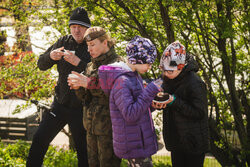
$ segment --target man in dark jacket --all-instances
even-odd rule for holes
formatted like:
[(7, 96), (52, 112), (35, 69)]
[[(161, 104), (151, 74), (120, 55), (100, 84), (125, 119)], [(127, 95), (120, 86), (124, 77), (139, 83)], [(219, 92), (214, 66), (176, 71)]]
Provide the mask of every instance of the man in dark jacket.
[(68, 124), (71, 132), (77, 153), (78, 159), (78, 167), (87, 167), (88, 165), (86, 145), (86, 132), (83, 126), (82, 102), (76, 97), (74, 90), (71, 91), (67, 83), (67, 76), (73, 71), (81, 72), (85, 70), (87, 64), (90, 60), (90, 56), (87, 49), (87, 45), (83, 38), (86, 31), (91, 25), (90, 20), (87, 13), (83, 7), (78, 7), (73, 12), (70, 18), (69, 23), (71, 34), (62, 37), (43, 54), (39, 56), (38, 65), (39, 69), (46, 70), (50, 68), (56, 63), (59, 76), (55, 90), (55, 97), (52, 106), (52, 111), (46, 114), (39, 126), (37, 131), (34, 136), (27, 161), (27, 167), (38, 167), (42, 165), (44, 156), (50, 143), (65, 125)]
[(165, 145), (167, 150), (171, 151), (171, 158), (173, 167), (181, 167), (186, 166), (199, 167), (203, 166), (205, 154), (208, 150), (209, 145), (208, 124), (208, 111), (207, 100), (206, 85), (196, 73), (198, 69), (193, 59), (188, 55), (186, 53), (184, 46), (178, 42), (174, 42), (165, 49), (160, 62), (160, 66), (163, 71), (163, 90), (171, 95), (168, 101), (164, 103), (153, 103), (154, 108), (163, 108), (163, 134)]

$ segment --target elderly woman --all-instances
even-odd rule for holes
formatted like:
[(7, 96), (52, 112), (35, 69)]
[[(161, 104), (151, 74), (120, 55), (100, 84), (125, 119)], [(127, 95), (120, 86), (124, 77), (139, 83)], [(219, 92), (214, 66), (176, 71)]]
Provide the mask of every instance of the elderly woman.
[(77, 89), (77, 95), (82, 101), (85, 104), (83, 108), (83, 123), (85, 128), (87, 132), (87, 145), (89, 166), (94, 167), (111, 167), (109, 166), (119, 167), (121, 160), (115, 156), (113, 149), (112, 138), (112, 127), (109, 109), (109, 98), (104, 93), (99, 84), (98, 69), (101, 65), (105, 65), (113, 63), (122, 60), (115, 52), (114, 46), (114, 42), (103, 28), (99, 27), (90, 27), (86, 32), (84, 38), (86, 41), (88, 46), (88, 50), (91, 56), (91, 62), (88, 64), (84, 75), (73, 71), (72, 73), (76, 77), (71, 77), (72, 75), (68, 77), (68, 82), (69, 86), (73, 89)]

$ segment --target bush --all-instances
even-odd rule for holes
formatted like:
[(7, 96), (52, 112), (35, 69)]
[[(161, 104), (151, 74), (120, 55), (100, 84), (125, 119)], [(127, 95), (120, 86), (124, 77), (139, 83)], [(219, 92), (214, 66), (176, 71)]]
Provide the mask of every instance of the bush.
[(46, 154), (44, 161), (44, 167), (53, 167), (51, 166), (58, 167), (76, 167), (78, 166), (77, 154), (73, 150), (69, 150), (59, 149), (59, 150), (55, 147), (50, 147)]
[(28, 150), (30, 146), (28, 143), (21, 140), (14, 144), (8, 144), (8, 145), (1, 142), (0, 143), (0, 166), (9, 167), (25, 167), (25, 162), (27, 158), (28, 152)]
[[(24, 141), (20, 140), (13, 144), (6, 144), (0, 141), (0, 167), (25, 167), (26, 165), (26, 159), (27, 159), (30, 146), (30, 144)], [(53, 146), (49, 146), (49, 148), (45, 156), (44, 161), (44, 167), (77, 167), (77, 163), (78, 161), (76, 152), (72, 150), (58, 149), (57, 147)], [(171, 167), (171, 158), (168, 156), (163, 156), (155, 155), (153, 156), (152, 156), (154, 167)], [(222, 166), (217, 162), (217, 160), (213, 158), (206, 158), (205, 160), (204, 167), (218, 167)], [(127, 167), (127, 160), (122, 160), (121, 167)]]
[[(25, 167), (26, 165), (26, 159), (27, 159), (30, 146), (30, 144), (24, 141), (19, 140), (17, 143), (11, 144), (5, 144), (2, 142), (0, 142), (0, 167)], [(44, 161), (44, 167), (77, 167), (77, 153), (71, 150), (58, 149), (57, 147), (50, 146), (45, 156)]]
[(31, 52), (23, 52), (19, 53), (16, 53), (12, 55), (4, 56), (0, 56), (0, 99), (5, 98), (10, 98), (15, 97), (29, 99), (34, 99), (39, 100), (44, 97), (46, 98), (50, 97), (53, 93), (54, 88), (56, 81), (52, 74), (52, 69), (46, 71), (42, 71), (38, 69), (37, 64), (38, 57)]

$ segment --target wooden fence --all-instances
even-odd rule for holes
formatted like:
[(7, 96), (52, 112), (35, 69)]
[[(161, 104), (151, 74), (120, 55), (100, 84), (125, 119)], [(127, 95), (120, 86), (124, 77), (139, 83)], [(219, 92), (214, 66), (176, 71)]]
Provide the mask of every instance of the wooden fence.
[(3, 139), (12, 140), (20, 139), (22, 140), (31, 141), (34, 134), (39, 124), (37, 120), (36, 121), (37, 116), (35, 114), (25, 118), (14, 118), (0, 117), (0, 137), (3, 141)]

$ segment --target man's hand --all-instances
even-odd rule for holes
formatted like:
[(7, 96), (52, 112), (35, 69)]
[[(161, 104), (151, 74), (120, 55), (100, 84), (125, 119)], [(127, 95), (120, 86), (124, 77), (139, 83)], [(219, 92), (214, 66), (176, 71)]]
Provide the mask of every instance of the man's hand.
[(64, 51), (63, 53), (64, 47), (62, 47), (57, 49), (56, 49), (52, 51), (51, 50), (50, 57), (52, 60), (60, 60), (64, 55)]
[(59, 60), (63, 57), (65, 61), (66, 61), (75, 66), (77, 66), (81, 60), (80, 59), (80, 58), (75, 55), (75, 54), (68, 50), (65, 50), (64, 47), (63, 47), (56, 49), (51, 52), (50, 55), (51, 59), (54, 60)]
[(79, 57), (78, 57), (73, 53), (68, 50), (65, 50), (64, 55), (64, 57), (63, 57), (65, 61), (66, 61), (75, 66), (77, 66), (81, 60), (80, 59)]

